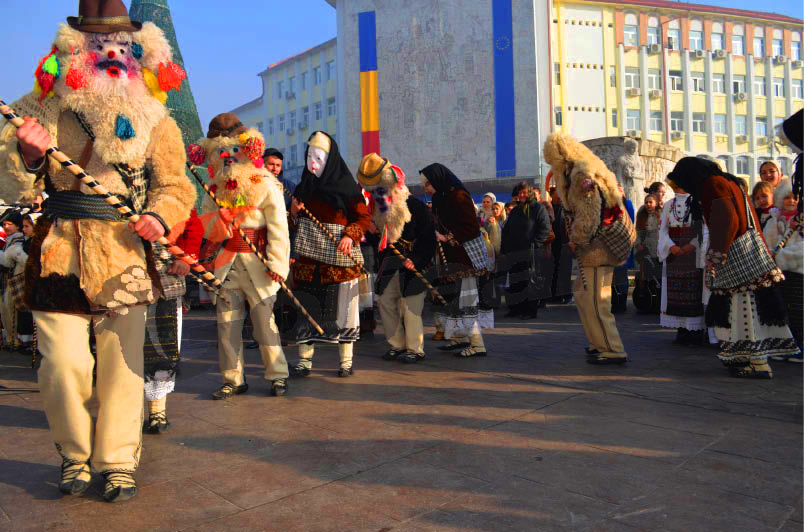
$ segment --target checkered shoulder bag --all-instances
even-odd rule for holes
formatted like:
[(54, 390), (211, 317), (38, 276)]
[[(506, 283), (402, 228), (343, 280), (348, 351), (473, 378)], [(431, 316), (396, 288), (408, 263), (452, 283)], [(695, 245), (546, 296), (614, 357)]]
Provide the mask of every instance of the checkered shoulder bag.
[[(744, 193), (743, 195), (748, 222), (747, 231), (733, 240), (729, 248), (726, 260), (723, 264), (715, 265), (715, 270), (707, 270), (706, 279), (707, 286), (712, 290), (723, 290), (727, 291), (746, 286), (758, 281), (777, 268), (776, 264), (766, 244), (756, 227), (750, 206)], [(733, 199), (736, 207), (736, 200)]]
[(482, 232), (479, 236), (462, 244), (473, 266), (476, 271), (484, 270), (489, 268), (489, 257), (488, 252)]
[(602, 221), (603, 211), (606, 207), (604, 196), (602, 191), (598, 189), (601, 199), (601, 224), (598, 229), (593, 238), (599, 238), (619, 264), (625, 263), (629, 257), (636, 239), (636, 231), (634, 225), (626, 211), (622, 210), (621, 214), (610, 224), (606, 226), (602, 226)]

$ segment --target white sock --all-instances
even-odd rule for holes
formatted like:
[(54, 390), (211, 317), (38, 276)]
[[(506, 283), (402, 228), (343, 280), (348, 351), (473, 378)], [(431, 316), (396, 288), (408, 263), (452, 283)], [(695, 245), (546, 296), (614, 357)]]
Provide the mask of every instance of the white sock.
[(314, 344), (299, 344), (299, 355), (300, 359), (299, 362), (302, 366), (308, 370), (312, 368), (312, 358), (314, 354)]

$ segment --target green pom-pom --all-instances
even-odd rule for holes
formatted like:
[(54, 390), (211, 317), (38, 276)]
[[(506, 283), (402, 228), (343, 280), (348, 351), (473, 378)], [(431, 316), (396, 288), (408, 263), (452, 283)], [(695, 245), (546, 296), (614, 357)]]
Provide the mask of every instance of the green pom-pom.
[(55, 54), (51, 54), (41, 67), (43, 71), (53, 75), (55, 79), (59, 77), (60, 69), (58, 60)]

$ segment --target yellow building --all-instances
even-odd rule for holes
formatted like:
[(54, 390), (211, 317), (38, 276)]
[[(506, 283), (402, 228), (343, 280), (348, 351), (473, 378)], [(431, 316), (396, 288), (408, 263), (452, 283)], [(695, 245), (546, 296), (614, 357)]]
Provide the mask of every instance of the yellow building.
[(777, 142), (775, 127), (785, 118), (804, 106), (802, 90), (802, 20), (782, 15), (660, 0), (622, 0), (615, 2), (591, 0), (553, 1), (550, 29), (553, 127), (583, 139), (607, 136), (633, 136), (672, 144), (690, 154), (718, 160), (727, 170), (755, 182), (761, 161), (775, 159), (787, 176), (792, 171), (794, 154)]
[(336, 39), (332, 39), (319, 45), (271, 65), (259, 74), (264, 89), (261, 96), (232, 110), (247, 127), (255, 127), (264, 134), (267, 146), (279, 149), (284, 155), (284, 178), (294, 182), (299, 180), (304, 164), (304, 152), (307, 139), (314, 130), (324, 130), (334, 138), (337, 127), (337, 114), (336, 87), (337, 77), (336, 54)]

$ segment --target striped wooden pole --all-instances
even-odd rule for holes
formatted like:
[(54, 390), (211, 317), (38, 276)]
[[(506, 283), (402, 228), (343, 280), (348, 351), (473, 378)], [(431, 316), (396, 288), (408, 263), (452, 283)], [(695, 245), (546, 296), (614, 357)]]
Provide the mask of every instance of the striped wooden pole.
[[(110, 192), (55, 146), (50, 146), (45, 153), (58, 162), (78, 179), (88, 186), (92, 192), (103, 197), (108, 204), (117, 209), (120, 215), (134, 223), (140, 219), (140, 215), (135, 213), (116, 196)], [(163, 236), (157, 241), (179, 260), (188, 264), (194, 272), (201, 276), (206, 284), (217, 293), (222, 284), (217, 278), (205, 269), (194, 259), (173, 243), (170, 242)], [(0, 111), (6, 120), (18, 128), (24, 124), (24, 120), (14, 113), (13, 109), (0, 98)]]
[[(432, 286), (428, 281), (415, 267), (412, 271), (425, 285), (429, 289), (431, 293), (442, 305), (447, 306), (447, 302), (440, 294), (435, 287)], [(405, 255), (400, 252), (392, 243), (388, 243), (388, 247), (399, 257), (404, 260), (409, 259)]]
[[(278, 280), (282, 289), (288, 296), (296, 307), (316, 330), (320, 335), (324, 335), (324, 331), (295, 296), (283, 280)], [(238, 232), (240, 236), (265, 267), (267, 271), (273, 273), (267, 260), (260, 250), (259, 250), (241, 227), (233, 219), (232, 225)], [(209, 188), (209, 186), (195, 173), (194, 166), (187, 162), (187, 166), (192, 174), (219, 208), (223, 208), (215, 193)]]

